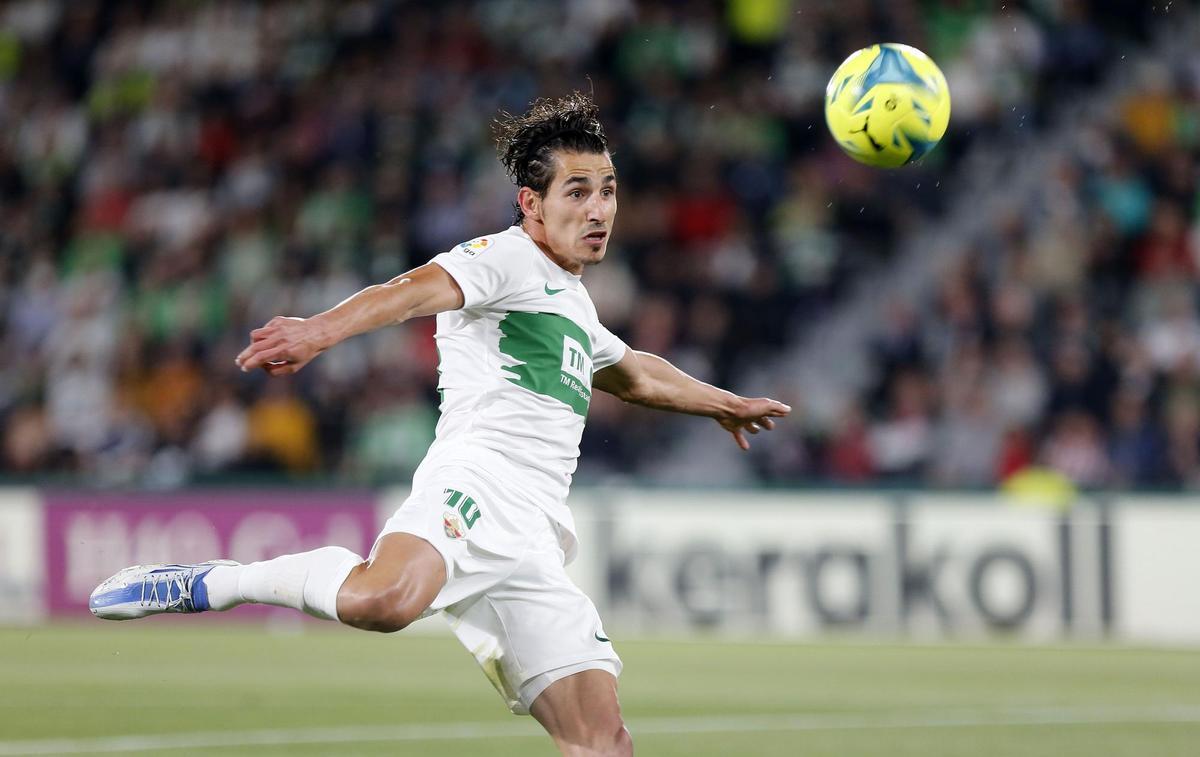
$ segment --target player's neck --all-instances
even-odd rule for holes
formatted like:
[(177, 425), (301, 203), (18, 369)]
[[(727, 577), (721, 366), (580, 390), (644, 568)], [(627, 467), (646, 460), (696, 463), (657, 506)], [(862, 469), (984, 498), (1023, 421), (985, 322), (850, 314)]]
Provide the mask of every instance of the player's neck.
[(583, 263), (573, 263), (566, 257), (558, 254), (553, 250), (548, 241), (543, 224), (526, 219), (521, 222), (520, 226), (544, 255), (556, 265), (575, 276), (581, 276), (584, 268)]

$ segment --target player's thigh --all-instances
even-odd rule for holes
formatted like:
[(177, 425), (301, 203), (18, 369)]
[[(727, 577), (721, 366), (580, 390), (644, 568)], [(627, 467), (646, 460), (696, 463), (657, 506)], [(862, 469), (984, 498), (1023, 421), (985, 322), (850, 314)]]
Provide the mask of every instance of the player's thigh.
[[(529, 521), (545, 521), (544, 513), (528, 503), (514, 501), (482, 474), (464, 466), (445, 466), (423, 476), (406, 499), (386, 522), (370, 555), (386, 561), (385, 542), (389, 550), (403, 536), (402, 544), (417, 544), (430, 569), (440, 558), (437, 586), (425, 606), (433, 612), (481, 595), (516, 569), (522, 556), (530, 550)], [(395, 550), (403, 556), (406, 550)]]
[(413, 534), (399, 532), (382, 535), (373, 551), (369, 561), (355, 568), (344, 583), (338, 597), (339, 616), (346, 610), (347, 616), (355, 611), (371, 613), (377, 607), (394, 608), (402, 616), (412, 616), (411, 621), (431, 604), (446, 582), (445, 562), (441, 554), (426, 540)]
[(608, 671), (597, 669), (587, 669), (557, 680), (545, 689), (530, 705), (530, 714), (541, 723), (565, 753), (577, 749), (587, 753), (610, 754), (631, 754), (631, 741), (621, 715), (617, 692), (617, 678)]

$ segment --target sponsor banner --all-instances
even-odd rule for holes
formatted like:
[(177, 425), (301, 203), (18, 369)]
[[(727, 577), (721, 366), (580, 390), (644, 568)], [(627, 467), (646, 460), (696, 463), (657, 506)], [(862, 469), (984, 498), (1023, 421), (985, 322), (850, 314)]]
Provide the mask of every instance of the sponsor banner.
[(1200, 498), (1193, 496), (1125, 496), (1112, 511), (1112, 549), (1115, 568), (1113, 601), (1115, 632), (1124, 639), (1193, 643), (1200, 642)]
[(0, 489), (0, 623), (35, 623), (44, 616), (43, 589), (44, 569), (41, 499), (35, 489)]
[(1101, 548), (1107, 526), (1101, 512), (1085, 502), (1069, 512), (1017, 505), (999, 496), (927, 495), (908, 499), (901, 506), (894, 526), (898, 591), (903, 603), (897, 624), (904, 630), (952, 635), (985, 632), (1011, 632), (1028, 638), (1049, 639), (1066, 635), (1098, 636), (1108, 631), (1111, 619), (1106, 599), (1111, 596), (1109, 554)]
[(613, 496), (607, 528), (602, 527), (605, 562), (602, 585), (592, 594), (613, 624), (640, 631), (701, 629), (756, 633), (800, 634), (839, 628), (891, 630), (896, 599), (892, 590), (891, 508), (884, 496), (827, 497), (815, 508), (811, 499), (789, 495), (760, 494), (751, 498), (743, 492), (680, 493), (632, 492)]
[[(742, 491), (693, 492), (597, 488), (576, 491), (571, 500), (580, 540), (579, 557), (567, 570), (614, 628), (626, 633), (695, 631), (803, 636), (845, 632), (933, 639), (1003, 635), (1029, 640), (1110, 638), (1127, 642), (1200, 643), (1200, 548), (1200, 498), (1128, 496), (1081, 504), (1067, 513), (1017, 506), (987, 495), (862, 493), (817, 495)], [(263, 491), (103, 494), (0, 490), (0, 623), (36, 622), (47, 614), (81, 616), (94, 585), (123, 566), (149, 562), (195, 562), (222, 556), (249, 562), (337, 543), (366, 556), (382, 522), (403, 502), (409, 491), (400, 487), (379, 493)], [(305, 616), (282, 608), (244, 608), (220, 618), (276, 618), (292, 622)]]
[[(1039, 638), (1102, 633), (1107, 626), (1108, 552), (1099, 547), (1105, 529), (1097, 509), (1082, 506), (1069, 514), (1013, 507), (988, 497), (926, 497), (906, 499), (881, 494), (817, 495), (633, 492), (613, 497), (608, 519), (594, 529), (599, 538), (602, 581), (596, 586), (586, 586), (613, 624), (636, 630), (707, 630), (794, 635), (835, 632), (896, 633), (931, 638), (989, 633)], [(584, 543), (585, 554), (595, 547)]]
[[(134, 564), (165, 562), (197, 562), (217, 558), (229, 558), (245, 563), (336, 544), (366, 555), (377, 533), (374, 495), (365, 492), (300, 492), (266, 491), (111, 494), (50, 492), (45, 495), (46, 600), (49, 611), (60, 616), (85, 614), (88, 596), (97, 583), (122, 568)], [(284, 608), (241, 608), (232, 615), (243, 616), (266, 612), (302, 616)]]

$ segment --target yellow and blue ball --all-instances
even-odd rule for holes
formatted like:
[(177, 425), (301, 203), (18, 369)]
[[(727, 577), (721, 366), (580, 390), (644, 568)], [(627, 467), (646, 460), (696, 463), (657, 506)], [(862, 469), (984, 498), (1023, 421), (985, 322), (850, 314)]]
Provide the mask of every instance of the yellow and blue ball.
[(825, 104), (826, 121), (832, 135), (845, 152), (858, 161), (877, 167), (897, 167), (919, 159), (929, 152), (945, 134), (950, 116), (950, 96), (944, 75), (931, 58), (911, 46), (894, 43), (884, 43), (862, 49), (852, 54), (840, 65), (827, 85)]

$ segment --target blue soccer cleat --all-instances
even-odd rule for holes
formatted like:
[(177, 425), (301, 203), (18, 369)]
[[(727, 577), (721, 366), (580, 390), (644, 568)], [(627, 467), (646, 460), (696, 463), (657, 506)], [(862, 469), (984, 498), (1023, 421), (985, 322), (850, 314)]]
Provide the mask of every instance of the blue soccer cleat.
[(89, 600), (89, 608), (96, 617), (111, 620), (126, 620), (164, 613), (194, 613), (209, 610), (207, 591), (202, 578), (215, 566), (240, 564), (230, 560), (215, 560), (193, 565), (173, 564), (138, 565), (123, 569), (100, 584), (92, 593)]

